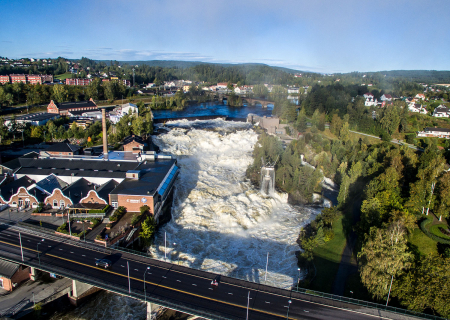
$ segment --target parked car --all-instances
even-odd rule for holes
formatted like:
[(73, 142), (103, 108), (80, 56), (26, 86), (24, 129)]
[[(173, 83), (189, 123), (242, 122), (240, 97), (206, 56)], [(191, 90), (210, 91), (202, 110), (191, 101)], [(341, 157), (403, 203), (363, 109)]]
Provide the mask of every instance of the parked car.
[(112, 263), (111, 262), (110, 260), (106, 259), (100, 259), (96, 260), (96, 266), (100, 266), (106, 268), (110, 267)]

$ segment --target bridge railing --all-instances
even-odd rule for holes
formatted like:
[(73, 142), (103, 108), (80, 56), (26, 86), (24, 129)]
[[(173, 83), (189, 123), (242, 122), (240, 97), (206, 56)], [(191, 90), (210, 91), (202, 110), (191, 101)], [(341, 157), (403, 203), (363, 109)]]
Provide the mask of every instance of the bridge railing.
[[(87, 276), (72, 270), (69, 272), (65, 269), (53, 265), (47, 266), (44, 261), (41, 260), (41, 265), (32, 261), (26, 261), (25, 264), (48, 273), (53, 273), (63, 277), (75, 280), (121, 295), (126, 296), (143, 301), (145, 300), (173, 310), (201, 317), (206, 319), (229, 320), (235, 319), (233, 316), (224, 316), (222, 311), (220, 314), (214, 310), (207, 311), (203, 308), (199, 309), (198, 307), (174, 298), (166, 299), (155, 294), (148, 293), (145, 297), (142, 285), (142, 292), (134, 290), (129, 291), (128, 285), (120, 285), (116, 283), (101, 281), (96, 278)], [(22, 261), (15, 260), (5, 257), (1, 258), (17, 263)]]
[(303, 288), (299, 288), (293, 287), (291, 291), (312, 296), (319, 297), (352, 304), (374, 309), (412, 316), (425, 319), (442, 320), (446, 320), (446, 318), (436, 316), (413, 311), (401, 308), (394, 307), (361, 300), (356, 299), (337, 295), (325, 293), (308, 289)]

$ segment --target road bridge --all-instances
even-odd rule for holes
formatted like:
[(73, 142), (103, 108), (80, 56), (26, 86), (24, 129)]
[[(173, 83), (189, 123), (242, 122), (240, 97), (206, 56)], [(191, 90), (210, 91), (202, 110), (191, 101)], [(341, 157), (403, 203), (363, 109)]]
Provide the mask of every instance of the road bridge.
[[(2, 224), (0, 228), (0, 256), (5, 259), (31, 266), (43, 271), (55, 273), (64, 277), (123, 295), (157, 304), (164, 307), (207, 319), (341, 319), (406, 319), (410, 317), (382, 310), (325, 298), (236, 279), (169, 263), (134, 254), (68, 239), (61, 239), (55, 236), (30, 230), (17, 226)], [(108, 269), (96, 267), (95, 261), (101, 258), (106, 258), (112, 261), (112, 267)], [(219, 279), (218, 287), (211, 287), (211, 279)]]

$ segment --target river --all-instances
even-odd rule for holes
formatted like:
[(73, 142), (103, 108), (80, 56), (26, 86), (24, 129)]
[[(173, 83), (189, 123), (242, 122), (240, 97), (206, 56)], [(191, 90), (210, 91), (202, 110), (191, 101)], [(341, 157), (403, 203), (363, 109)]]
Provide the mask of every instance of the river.
[[(154, 141), (163, 153), (173, 155), (177, 158), (180, 172), (174, 193), (171, 221), (159, 228), (150, 251), (156, 259), (165, 260), (190, 267), (279, 287), (287, 288), (294, 284), (298, 278), (297, 261), (294, 253), (300, 249), (296, 242), (300, 229), (320, 211), (312, 208), (291, 206), (287, 204), (287, 194), (276, 194), (270, 197), (262, 195), (245, 177), (245, 172), (249, 164), (253, 161), (252, 152), (257, 140), (257, 135), (249, 123), (216, 120), (194, 121), (180, 120), (167, 122), (166, 127), (171, 128), (169, 132), (154, 137)], [(101, 293), (94, 301), (66, 314), (51, 319), (95, 319), (99, 320), (145, 319), (145, 306), (140, 302), (110, 293)], [(267, 275), (265, 269), (268, 252), (269, 258)], [(205, 108), (212, 108), (218, 105), (205, 104)], [(252, 107), (245, 107), (246, 112), (254, 111)], [(245, 117), (246, 113), (242, 110), (238, 117)], [(163, 245), (166, 237), (168, 246)], [(166, 116), (174, 118), (174, 113)], [(226, 110), (222, 105), (219, 109)]]
[(208, 102), (189, 106), (182, 110), (176, 111), (159, 109), (161, 110), (152, 110), (155, 119), (168, 118), (182, 118), (198, 116), (224, 116), (232, 118), (246, 118), (249, 113), (256, 114), (262, 116), (271, 116), (273, 107), (274, 106), (270, 105), (266, 108), (262, 108), (260, 105), (254, 106), (232, 107), (227, 106), (226, 103), (214, 102)]

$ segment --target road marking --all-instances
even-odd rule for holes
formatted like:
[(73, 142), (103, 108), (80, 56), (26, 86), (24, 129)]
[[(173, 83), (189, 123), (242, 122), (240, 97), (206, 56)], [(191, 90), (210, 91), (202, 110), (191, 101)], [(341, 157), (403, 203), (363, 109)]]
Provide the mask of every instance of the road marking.
[(233, 295), (233, 293), (228, 293), (229, 295)]
[(28, 240), (26, 241), (30, 242), (32, 241)]
[(58, 249), (61, 251), (63, 251), (63, 249)]
[(140, 271), (138, 269), (134, 269), (136, 271)]
[(194, 286), (198, 286), (196, 284), (192, 284)]
[[(336, 309), (372, 317), (379, 319), (384, 319), (388, 320), (390, 318), (383, 317), (378, 315), (374, 315), (353, 310), (333, 306), (298, 298), (291, 297), (291, 300), (301, 301), (306, 303), (310, 303), (316, 305), (322, 306), (327, 308)], [(196, 296), (204, 299), (226, 304), (246, 309), (246, 306), (242, 306), (222, 301), (207, 297), (192, 293), (187, 292), (173, 288), (150, 282), (146, 281), (146, 283), (156, 286), (168, 289), (174, 291), (181, 292), (192, 296)], [(50, 254), (46, 252), (46, 255), (71, 262), (88, 267), (89, 267), (120, 276), (127, 277), (127, 276), (105, 269), (96, 267), (75, 261)], [(200, 276), (192, 275), (188, 273), (175, 270), (172, 269), (171, 271), (176, 272), (187, 275), (204, 279), (209, 279), (209, 278)], [(255, 311), (280, 317), (280, 315), (265, 311), (253, 308), (248, 309)], [(273, 295), (283, 297), (287, 297), (284, 295), (276, 294), (269, 292), (261, 290), (254, 289), (253, 292), (260, 292)], [(0, 240), (0, 243), (4, 243), (16, 247), (20, 247), (20, 245), (16, 245), (11, 243)], [(226, 284), (237, 287), (244, 288), (248, 289), (240, 285), (230, 283), (226, 283)], [(149, 264), (155, 267), (166, 270), (170, 270), (168, 268), (161, 267), (157, 265)], [(25, 247), (22, 248), (30, 251), (37, 252), (37, 250)], [(130, 278), (137, 281), (143, 282), (143, 280), (135, 278)], [(86, 250), (100, 252), (94, 248)], [(141, 261), (133, 260), (134, 262), (142, 263)], [(208, 288), (209, 290), (213, 290), (212, 288)]]
[(84, 257), (85, 257), (85, 255), (81, 255)]
[(309, 311), (305, 310), (303, 311), (309, 313)]
[(121, 267), (126, 267), (123, 265), (121, 265)]
[(51, 248), (51, 246), (47, 246), (50, 248)]
[(72, 254), (75, 252), (70, 252)]
[(177, 280), (177, 282), (182, 282), (179, 280)]
[(265, 303), (270, 304), (270, 302), (265, 301)]
[(163, 278), (167, 278), (168, 277), (162, 276)]

